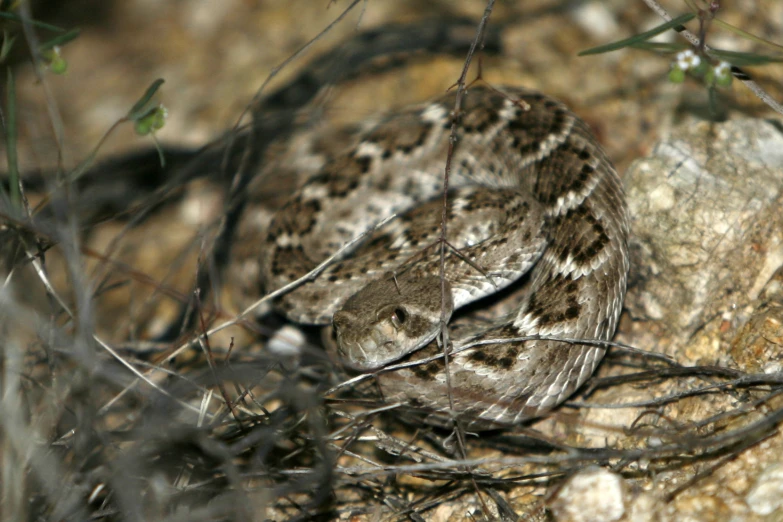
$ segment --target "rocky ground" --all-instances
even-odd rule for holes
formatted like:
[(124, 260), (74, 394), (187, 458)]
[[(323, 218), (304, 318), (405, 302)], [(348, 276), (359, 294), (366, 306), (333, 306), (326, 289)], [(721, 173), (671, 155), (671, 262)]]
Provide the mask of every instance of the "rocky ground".
[[(6, 379), (4, 397), (23, 397), (28, 412), (5, 410), (18, 429), (6, 432), (4, 457), (34, 471), (32, 480), (4, 471), (6, 498), (34, 498), (42, 507), (12, 503), (8, 508), (49, 517), (78, 514), (145, 519), (270, 519), (311, 518), (447, 520), (461, 519), (582, 520), (779, 520), (783, 515), (783, 437), (778, 433), (783, 335), (783, 216), (783, 120), (738, 82), (718, 93), (716, 113), (710, 114), (706, 89), (697, 79), (674, 85), (666, 80), (673, 57), (633, 49), (579, 58), (576, 52), (652, 28), (662, 22), (642, 1), (566, 2), (540, 1), (497, 4), (490, 19), (498, 47), (479, 54), (483, 81), (533, 87), (563, 100), (590, 124), (623, 175), (633, 219), (633, 270), (617, 342), (670, 357), (666, 362), (613, 349), (589, 389), (549, 417), (514, 430), (448, 443), (445, 433), (403, 423), (393, 412), (378, 416), (368, 404), (341, 390), (325, 395), (333, 371), (315, 342), (317, 334), (280, 324), (246, 322), (216, 333), (198, 348), (177, 352), (190, 332), (160, 341), (187, 303), (202, 308), (203, 328), (237, 316), (236, 296), (249, 283), (228, 274), (219, 294), (193, 300), (199, 263), (206, 257), (225, 207), (224, 187), (212, 177), (181, 184), (154, 208), (146, 206), (151, 191), (117, 194), (134, 209), (75, 234), (65, 226), (55, 229), (61, 242), (46, 254), (46, 272), (71, 314), (47, 292), (40, 270), (20, 266), (9, 276), (11, 294), (1, 294), (9, 320), (28, 328), (7, 327), (6, 353), (26, 356), (25, 382)], [(268, 95), (314, 67), (334, 86), (323, 90), (289, 119), (331, 130), (444, 91), (458, 79), (465, 55), (418, 53), (397, 65), (387, 57), (343, 81), (349, 60), (312, 61), (331, 49), (355, 50), (342, 44), (362, 32), (396, 23), (433, 27), (456, 16), (480, 20), (484, 2), (359, 2), (302, 56), (273, 71), (348, 9), (349, 3), (303, 0), (162, 2), (127, 0), (63, 9), (40, 2), (35, 13), (41, 20), (83, 30), (63, 51), (69, 73), (38, 78), (23, 56), (14, 55), (20, 127), (19, 157), (23, 172), (73, 170), (157, 77), (166, 79), (159, 95), (170, 116), (157, 138), (168, 147), (197, 148), (217, 138), (233, 126), (263, 84)], [(783, 42), (783, 3), (759, 0), (725, 5), (717, 17), (757, 36)], [(98, 158), (121, 157), (150, 145), (127, 124), (115, 130), (99, 149)], [(712, 24), (706, 41), (714, 47), (742, 51), (775, 52)], [(747, 69), (774, 98), (783, 101), (783, 67), (775, 64)], [(114, 364), (107, 348), (116, 350), (150, 381), (140, 385), (128, 368)], [(181, 400), (178, 406), (163, 403), (153, 384)], [(663, 2), (672, 14), (682, 13), (683, 3)], [(57, 480), (75, 484), (55, 494)], [(308, 343), (292, 356), (285, 346)], [(220, 401), (231, 396), (231, 412)], [(667, 41), (684, 42), (669, 31)]]

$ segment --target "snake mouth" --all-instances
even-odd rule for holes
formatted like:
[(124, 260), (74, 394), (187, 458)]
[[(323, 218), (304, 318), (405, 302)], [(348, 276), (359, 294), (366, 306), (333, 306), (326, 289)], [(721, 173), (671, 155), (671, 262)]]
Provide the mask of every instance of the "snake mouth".
[(354, 371), (363, 372), (369, 372), (379, 369), (384, 366), (383, 361), (378, 361), (372, 360), (367, 355), (367, 351), (357, 344), (357, 349), (348, 354), (348, 350), (340, 351), (342, 365)]
[(407, 355), (407, 352), (401, 352), (398, 343), (394, 340), (386, 340), (380, 341), (370, 338), (366, 338), (361, 341), (357, 341), (345, 343), (338, 343), (337, 351), (341, 359), (342, 364), (346, 367), (356, 371), (367, 372), (378, 370), (398, 360)]

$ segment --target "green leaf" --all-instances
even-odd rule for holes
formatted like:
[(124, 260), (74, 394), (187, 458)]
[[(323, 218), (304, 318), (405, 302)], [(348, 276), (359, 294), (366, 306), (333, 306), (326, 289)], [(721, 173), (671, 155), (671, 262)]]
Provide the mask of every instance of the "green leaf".
[(55, 47), (64, 45), (69, 42), (77, 38), (80, 33), (80, 29), (74, 29), (64, 34), (58, 36), (44, 43), (40, 44), (39, 49), (39, 53), (43, 54), (47, 51), (52, 49)]
[(736, 66), (749, 66), (760, 65), (783, 62), (783, 57), (779, 56), (767, 56), (751, 53), (739, 52), (715, 49), (713, 49), (708, 53), (712, 56), (730, 63)]
[(693, 13), (688, 13), (680, 16), (655, 28), (623, 40), (592, 48), (578, 53), (579, 56), (605, 53), (631, 46), (635, 44), (643, 42), (660, 34), (668, 30), (683, 24), (693, 19), (697, 15)]
[[(65, 29), (56, 26), (34, 20), (30, 19), (29, 18), (28, 22), (32, 25), (39, 28), (48, 30), (56, 32), (64, 32)], [(0, 11), (0, 18), (5, 18), (19, 23), (23, 22), (22, 18), (18, 15), (14, 13), (4, 11)]]
[(159, 78), (154, 81), (147, 89), (144, 94), (133, 106), (126, 116), (127, 119), (132, 120), (136, 120), (147, 115), (149, 112), (148, 104), (157, 91), (164, 82), (164, 80)]
[(665, 53), (676, 53), (689, 48), (690, 46), (686, 44), (676, 43), (652, 42), (640, 42), (635, 44), (630, 45), (630, 47), (642, 50), (646, 50), (654, 52)]
[(722, 20), (715, 18), (713, 21), (715, 24), (735, 33), (742, 37), (758, 43), (772, 47), (777, 49), (783, 51), (783, 46), (770, 41), (747, 32), (728, 23)]

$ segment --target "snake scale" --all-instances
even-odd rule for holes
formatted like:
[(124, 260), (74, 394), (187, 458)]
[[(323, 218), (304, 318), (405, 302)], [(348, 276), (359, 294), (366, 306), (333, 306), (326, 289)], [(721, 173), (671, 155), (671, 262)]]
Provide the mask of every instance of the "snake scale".
[[(533, 336), (609, 341), (616, 328), (624, 297), (629, 266), (627, 210), (619, 176), (585, 123), (559, 102), (537, 92), (516, 88), (473, 87), (466, 91), (457, 119), (448, 195), (448, 244), (444, 264), (445, 281), (441, 287), (438, 239), (441, 229), (443, 182), (456, 96), (453, 92), (424, 104), (399, 110), (359, 133), (350, 147), (336, 154), (299, 188), (274, 217), (261, 245), (260, 274), (262, 290), (272, 291), (300, 278), (346, 243), (394, 213), (397, 217), (379, 228), (316, 277), (277, 300), (277, 307), (294, 322), (334, 325), (340, 357), (346, 366), (361, 371), (374, 371), (384, 400), (408, 404), (429, 412), (431, 422), (440, 423), (454, 413), (470, 428), (500, 427), (536, 417), (562, 402), (591, 375), (605, 352), (605, 347), (543, 339), (520, 341), (514, 339)], [(448, 377), (437, 341), (443, 315), (447, 320), (461, 308), (513, 284), (523, 288), (510, 311), (489, 320), (471, 320), (451, 326)], [(391, 371), (381, 370), (392, 363), (419, 358), (426, 362)]]

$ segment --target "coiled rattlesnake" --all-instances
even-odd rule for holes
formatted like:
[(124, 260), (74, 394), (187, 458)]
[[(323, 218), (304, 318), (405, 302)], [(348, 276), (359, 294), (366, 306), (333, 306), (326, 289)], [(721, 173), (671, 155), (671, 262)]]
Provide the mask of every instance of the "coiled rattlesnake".
[[(612, 165), (584, 123), (559, 102), (535, 92), (520, 89), (476, 87), (466, 91), (458, 121), (448, 200), (448, 243), (458, 251), (448, 250), (445, 259), (446, 318), (459, 308), (525, 277), (526, 290), (512, 312), (484, 323), (475, 322), (451, 332), (450, 381), (453, 410), (472, 427), (508, 425), (540, 414), (564, 400), (591, 375), (606, 350), (602, 347), (549, 340), (511, 341), (525, 336), (551, 336), (606, 341), (613, 335), (622, 307), (628, 271), (628, 217), (621, 184)], [(444, 171), (455, 99), (453, 92), (425, 105), (398, 111), (361, 135), (354, 146), (335, 156), (299, 189), (274, 218), (261, 247), (261, 276), (267, 292), (301, 277), (351, 239), (392, 213), (400, 214), (312, 281), (306, 282), (279, 300), (279, 308), (294, 321), (313, 324), (334, 323), (341, 357), (347, 365), (364, 371), (379, 369), (412, 353), (430, 355), (440, 353), (434, 340), (440, 330), (441, 310), (440, 260), (436, 244), (440, 230)], [(443, 358), (376, 375), (385, 400), (410, 402), (443, 418), (451, 407)], [(490, 340), (500, 343), (469, 347), (474, 343)]]

